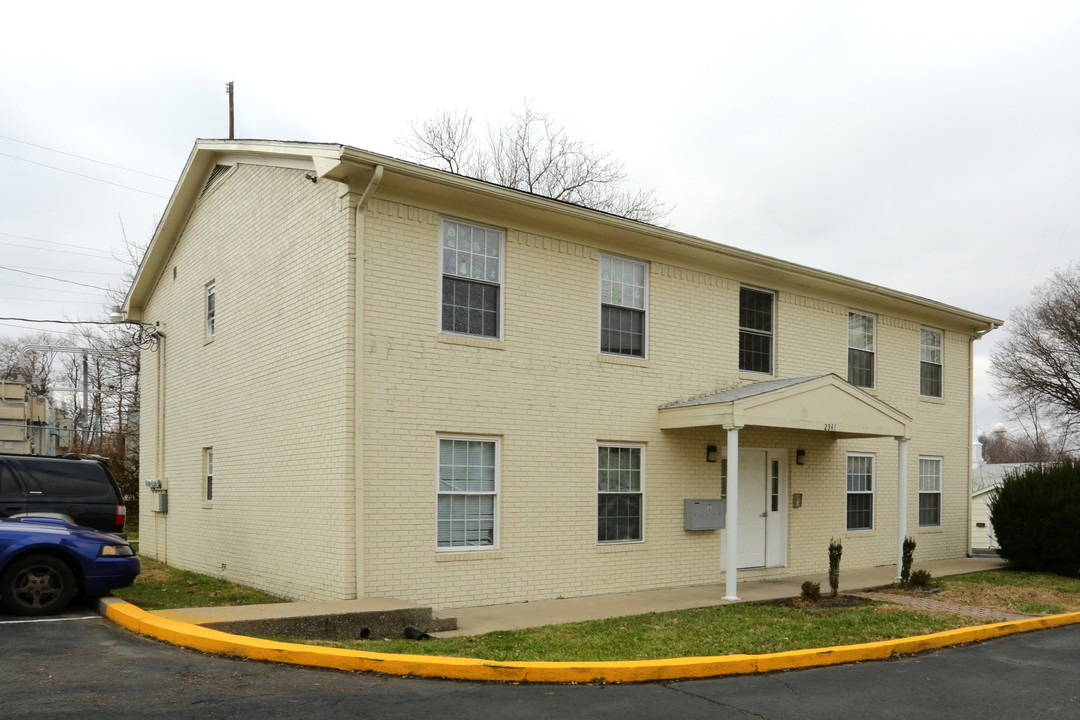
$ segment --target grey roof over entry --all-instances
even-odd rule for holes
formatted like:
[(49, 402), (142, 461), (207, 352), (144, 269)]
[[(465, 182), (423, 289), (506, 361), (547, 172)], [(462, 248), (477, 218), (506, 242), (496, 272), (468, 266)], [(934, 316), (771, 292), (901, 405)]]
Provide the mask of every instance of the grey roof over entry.
[(731, 389), (661, 406), (661, 409), (668, 408), (685, 407), (735, 401), (776, 390), (781, 389), (826, 376), (828, 374), (820, 374), (793, 378), (776, 379), (757, 382)]
[(910, 417), (833, 373), (799, 377), (771, 379), (658, 407), (660, 429), (665, 430), (699, 427), (718, 427), (731, 428), (755, 426), (826, 432), (835, 437), (892, 437), (901, 439), (909, 436)]

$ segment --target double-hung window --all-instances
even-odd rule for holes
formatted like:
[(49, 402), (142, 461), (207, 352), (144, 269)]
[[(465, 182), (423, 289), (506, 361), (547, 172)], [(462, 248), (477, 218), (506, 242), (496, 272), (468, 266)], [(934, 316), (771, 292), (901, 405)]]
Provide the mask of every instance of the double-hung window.
[(598, 530), (597, 539), (599, 543), (635, 542), (643, 540), (643, 447), (639, 445), (599, 445), (598, 450)]
[(204, 456), (204, 468), (205, 474), (203, 488), (203, 496), (204, 502), (209, 503), (213, 501), (213, 447), (204, 448), (203, 454)]
[(215, 316), (216, 294), (216, 284), (212, 282), (206, 285), (205, 292), (205, 331), (207, 339), (212, 339), (215, 334)]
[(451, 436), (438, 438), (437, 545), (438, 550), (464, 550), (497, 546), (496, 513), (499, 461), (499, 443), (497, 439)]
[(848, 382), (858, 387), (867, 388), (874, 388), (875, 350), (875, 317), (866, 313), (856, 312), (849, 312), (848, 321)]
[(864, 530), (873, 528), (874, 482), (874, 456), (863, 454), (847, 454), (846, 500), (846, 530)]
[(920, 395), (928, 397), (941, 398), (943, 393), (942, 382), (943, 336), (941, 331), (921, 328), (920, 357)]
[(501, 335), (501, 315), (503, 267), (502, 262), (504, 245), (502, 232), (496, 230), (451, 220), (443, 219), (441, 223), (441, 331), (446, 332), (499, 339)]
[(942, 467), (942, 458), (919, 457), (919, 527), (935, 527), (941, 525)]
[(600, 351), (606, 353), (645, 358), (646, 347), (648, 266), (644, 263), (601, 254), (600, 265), (600, 306), (601, 318)]
[(774, 296), (772, 292), (743, 287), (740, 290), (739, 321), (739, 367), (741, 371), (772, 374), (773, 370)]

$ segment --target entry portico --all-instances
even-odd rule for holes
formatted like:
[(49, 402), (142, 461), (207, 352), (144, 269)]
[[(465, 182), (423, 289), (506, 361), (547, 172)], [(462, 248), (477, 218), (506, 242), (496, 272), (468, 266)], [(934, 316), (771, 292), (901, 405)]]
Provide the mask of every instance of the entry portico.
[(746, 426), (757, 426), (830, 433), (835, 439), (850, 438), (892, 437), (896, 439), (898, 451), (898, 545), (897, 549), (898, 569), (907, 527), (907, 444), (911, 418), (833, 374), (828, 374), (761, 381), (732, 389), (662, 406), (659, 410), (659, 423), (662, 430), (709, 427), (721, 427), (727, 434), (727, 489), (725, 566), (726, 600), (738, 600), (736, 589), (738, 560), (739, 431)]

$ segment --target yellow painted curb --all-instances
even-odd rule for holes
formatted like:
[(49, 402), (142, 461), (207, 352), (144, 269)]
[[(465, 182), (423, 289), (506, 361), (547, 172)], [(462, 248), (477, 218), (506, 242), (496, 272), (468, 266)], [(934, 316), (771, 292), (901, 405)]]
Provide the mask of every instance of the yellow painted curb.
[(962, 628), (919, 636), (853, 645), (753, 655), (737, 655), (634, 661), (567, 662), (502, 662), (467, 658), (377, 653), (272, 641), (235, 635), (162, 617), (125, 602), (110, 602), (105, 612), (107, 618), (137, 633), (204, 652), (260, 660), (345, 670), (468, 680), (550, 682), (632, 682), (699, 678), (803, 668), (872, 660), (1051, 627), (1080, 623), (1079, 612)]

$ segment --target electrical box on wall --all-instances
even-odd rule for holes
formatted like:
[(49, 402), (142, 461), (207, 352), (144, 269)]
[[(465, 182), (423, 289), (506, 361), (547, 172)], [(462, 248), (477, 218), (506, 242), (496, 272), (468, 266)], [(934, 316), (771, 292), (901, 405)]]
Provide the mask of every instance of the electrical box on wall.
[(684, 529), (690, 531), (723, 529), (725, 525), (726, 507), (726, 500), (720, 499), (684, 499)]
[(168, 492), (155, 492), (152, 496), (154, 500), (154, 505), (153, 512), (160, 513), (168, 513)]

